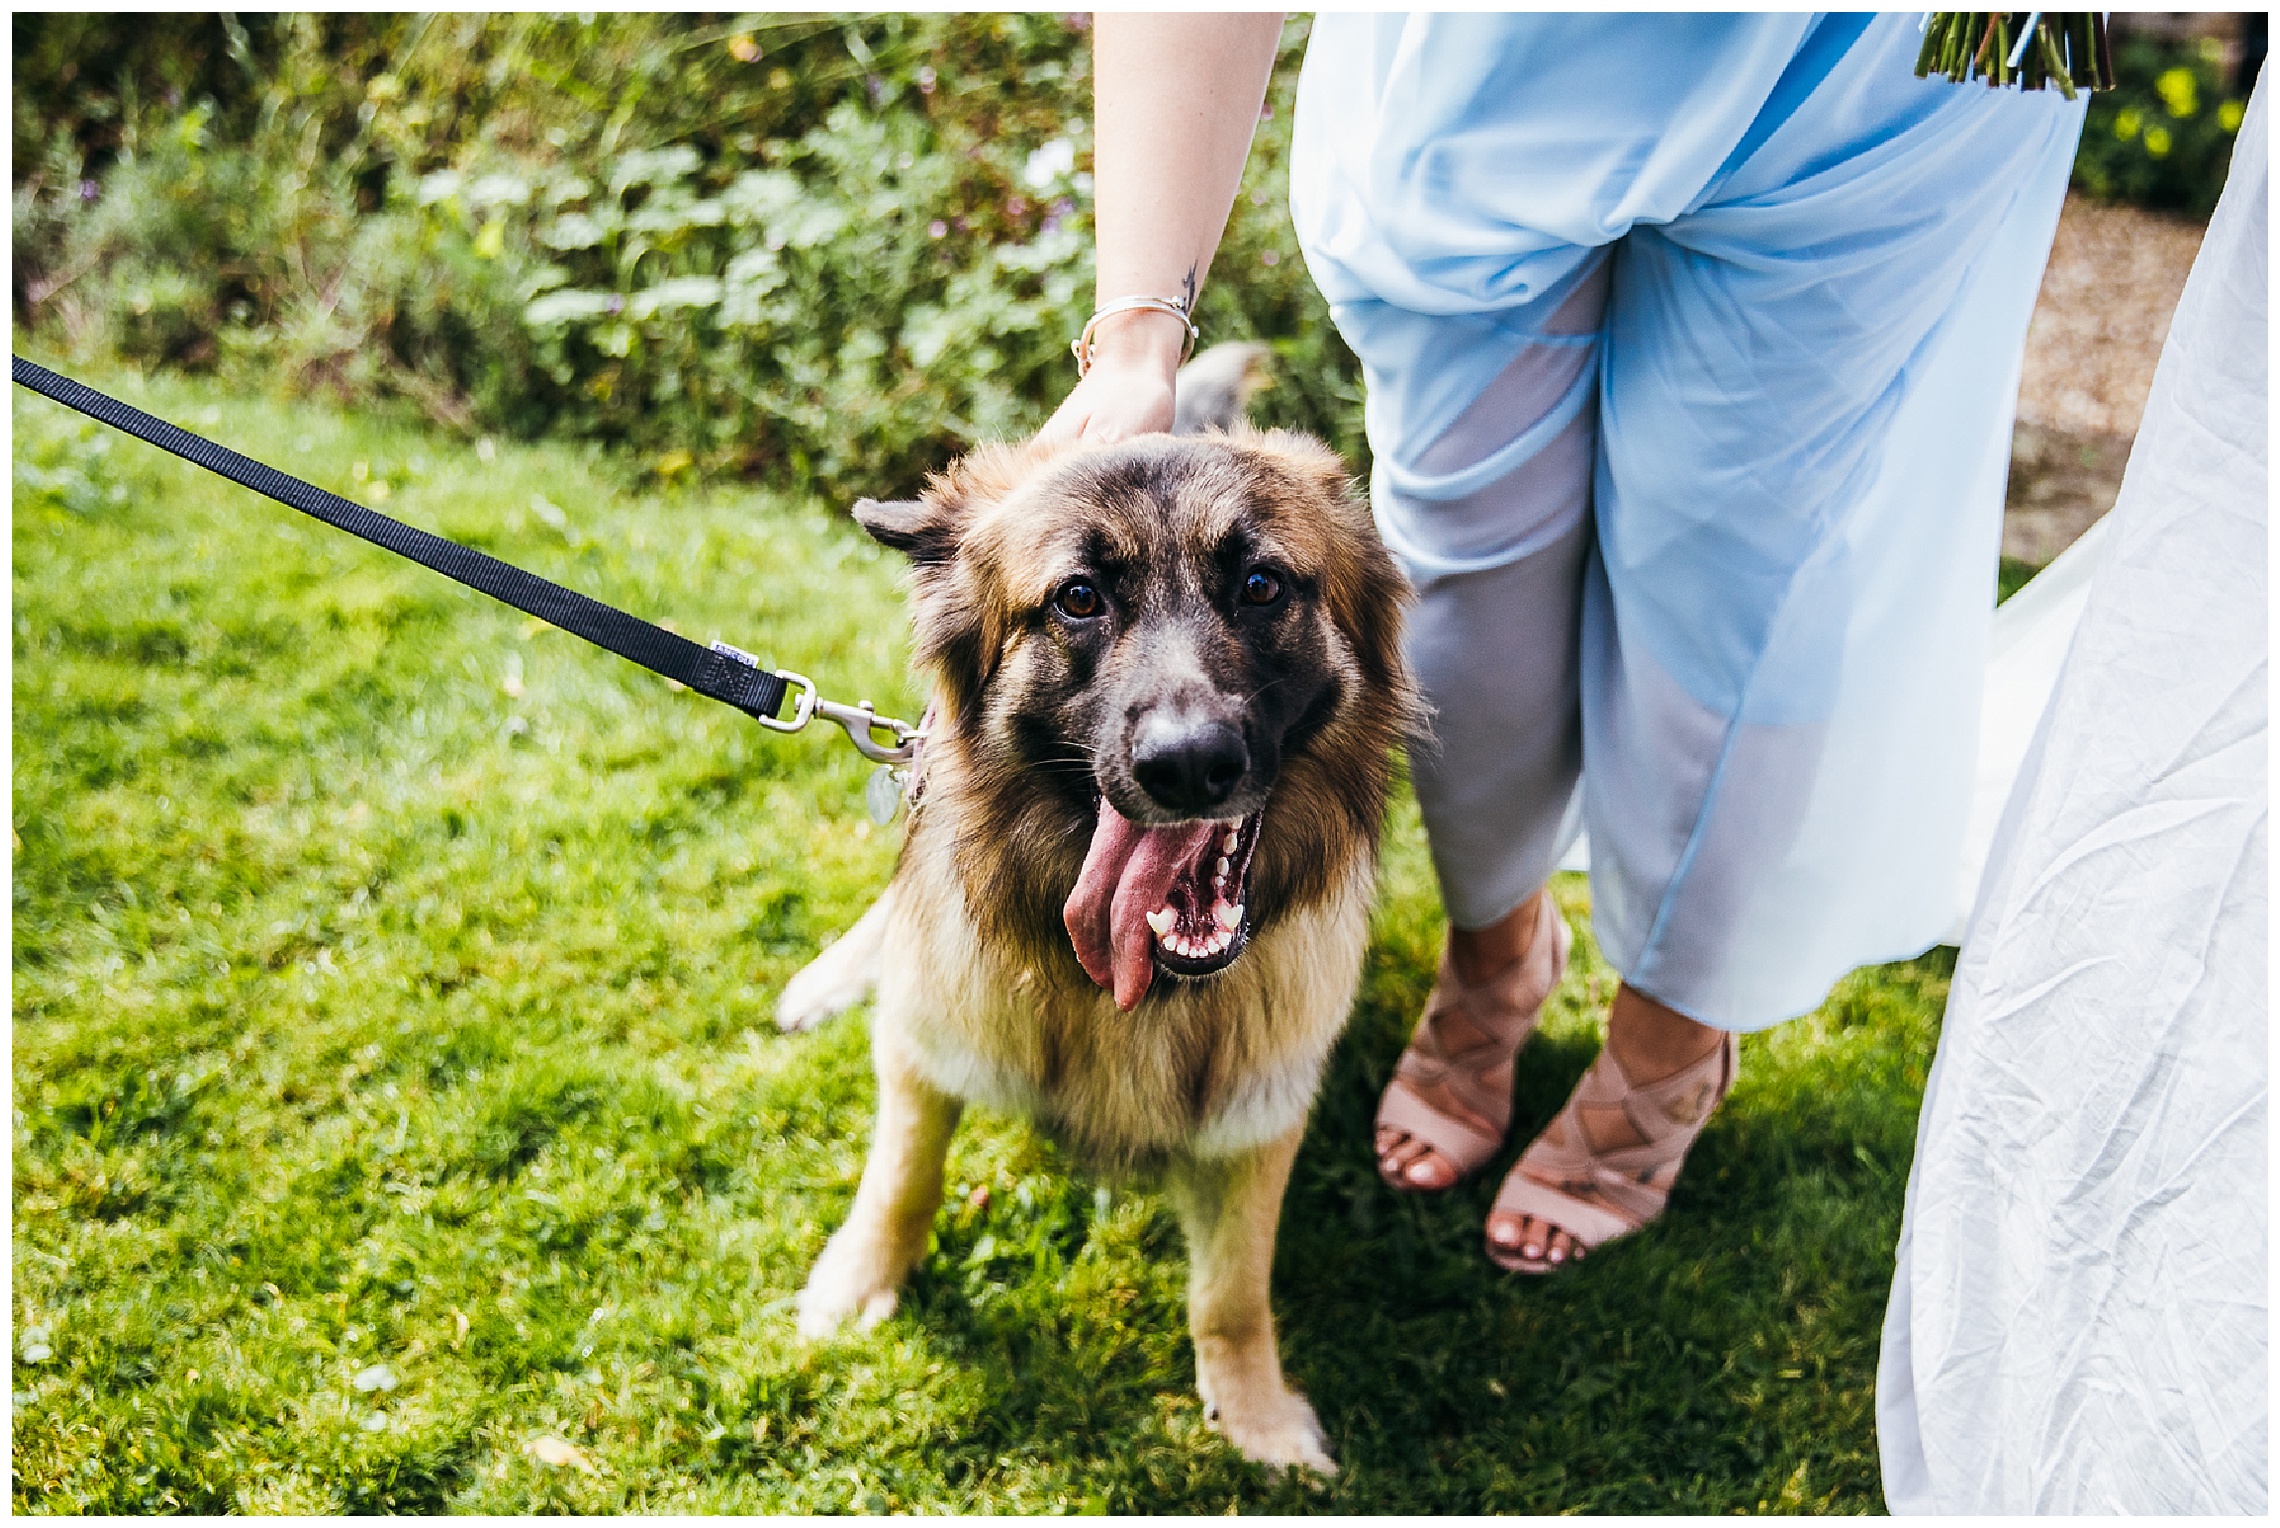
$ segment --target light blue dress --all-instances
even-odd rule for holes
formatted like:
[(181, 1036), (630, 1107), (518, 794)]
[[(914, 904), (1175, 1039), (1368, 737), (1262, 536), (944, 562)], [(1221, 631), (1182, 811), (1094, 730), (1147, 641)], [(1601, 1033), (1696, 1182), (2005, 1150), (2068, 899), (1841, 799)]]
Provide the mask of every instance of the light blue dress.
[(1439, 717), (1414, 772), (1450, 917), (1463, 928), (1489, 924), (1543, 884), (1565, 843), (1589, 827), (1597, 939), (1606, 957), (1640, 990), (1705, 1022), (1747, 1031), (1813, 1008), (1845, 969), (1921, 952), (1952, 925), (2020, 355), (2083, 113), (2059, 96), (1914, 79), (1914, 15), (1460, 15), (1319, 18), (1299, 92), (1291, 206), (1309, 266), (1366, 372), (1380, 529), (1421, 590), (1412, 651)]

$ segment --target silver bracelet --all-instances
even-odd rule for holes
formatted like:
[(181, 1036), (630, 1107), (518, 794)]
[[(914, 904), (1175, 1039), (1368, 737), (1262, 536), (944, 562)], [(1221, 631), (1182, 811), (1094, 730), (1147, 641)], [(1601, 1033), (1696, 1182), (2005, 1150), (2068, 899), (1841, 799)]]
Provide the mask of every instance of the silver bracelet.
[(1136, 296), (1119, 299), (1104, 305), (1094, 312), (1071, 347), (1078, 364), (1080, 378), (1088, 374), (1092, 361), (1092, 340), (1095, 330), (1104, 319), (1126, 312), (1139, 311), (1162, 312), (1178, 318), (1187, 334), (1180, 360), (1182, 365), (1191, 357), (1200, 334), (1185, 304), (1177, 299), (1148, 296)]

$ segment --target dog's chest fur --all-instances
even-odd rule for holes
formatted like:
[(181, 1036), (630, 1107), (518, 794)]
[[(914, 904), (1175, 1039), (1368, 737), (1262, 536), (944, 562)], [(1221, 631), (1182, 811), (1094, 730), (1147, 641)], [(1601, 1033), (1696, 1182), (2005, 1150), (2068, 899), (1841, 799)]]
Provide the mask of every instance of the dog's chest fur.
[(1102, 1166), (1144, 1166), (1174, 1154), (1217, 1156), (1255, 1147), (1300, 1125), (1355, 992), (1366, 939), (1373, 866), (1364, 854), (1332, 878), (1330, 891), (1261, 932), (1234, 967), (1194, 984), (1161, 977), (1147, 999), (1127, 1014), (1086, 978), (1074, 959), (1042, 960), (989, 936), (968, 902), (988, 889), (963, 885), (953, 850), (956, 825), (946, 803), (930, 800), (912, 827), (891, 896), (875, 1019), (934, 1085), (955, 1097), (1029, 1114), (1054, 1135)]

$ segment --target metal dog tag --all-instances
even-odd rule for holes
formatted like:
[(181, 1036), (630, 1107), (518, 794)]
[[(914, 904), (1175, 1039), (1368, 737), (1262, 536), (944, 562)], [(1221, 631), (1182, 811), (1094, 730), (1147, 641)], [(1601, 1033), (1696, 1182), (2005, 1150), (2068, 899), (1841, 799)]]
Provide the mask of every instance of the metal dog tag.
[(904, 789), (904, 771), (892, 765), (882, 765), (869, 776), (864, 793), (867, 811), (873, 822), (883, 827), (891, 822), (902, 801)]

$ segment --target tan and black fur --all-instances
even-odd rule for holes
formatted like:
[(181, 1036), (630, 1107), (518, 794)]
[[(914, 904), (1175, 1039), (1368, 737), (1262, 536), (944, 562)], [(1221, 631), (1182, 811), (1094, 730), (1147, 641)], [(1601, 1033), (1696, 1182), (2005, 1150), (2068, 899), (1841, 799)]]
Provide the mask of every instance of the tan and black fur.
[[(1207, 1416), (1251, 1459), (1333, 1470), (1314, 1411), (1282, 1378), (1267, 1295), (1279, 1201), (1324, 1064), (1351, 1005), (1362, 961), (1391, 750), (1413, 730), (1420, 708), (1399, 653), (1404, 586), (1332, 452), (1303, 436), (1241, 429), (1198, 437), (1151, 436), (1107, 447), (987, 447), (932, 482), (921, 501), (859, 508), (867, 530), (911, 555), (917, 661), (934, 682), (936, 714), (923, 750), (924, 790), (887, 895), (787, 990), (782, 1015), (793, 1028), (857, 999), (876, 976), (877, 1135), (850, 1218), (829, 1243), (799, 1300), (803, 1331), (883, 1316), (924, 1245), (942, 1194), (944, 1153), (965, 1100), (1020, 1110), (1103, 1169), (1148, 1171), (1170, 1189), (1190, 1244), (1190, 1325)], [(1159, 973), (1130, 1013), (1085, 973), (1063, 920), (1104, 796), (1134, 822), (1176, 822), (1180, 815), (1135, 783), (1133, 733), (1165, 714), (1212, 717), (1241, 738), (1242, 776), (1213, 812), (1256, 812), (1256, 848), (1249, 861), (1247, 942), (1226, 968), (1191, 980)], [(1056, 601), (1080, 577), (1101, 593), (1103, 616), (1073, 622)], [(1281, 598), (1256, 602), (1258, 569), (1270, 569)]]

